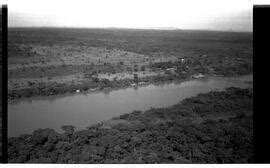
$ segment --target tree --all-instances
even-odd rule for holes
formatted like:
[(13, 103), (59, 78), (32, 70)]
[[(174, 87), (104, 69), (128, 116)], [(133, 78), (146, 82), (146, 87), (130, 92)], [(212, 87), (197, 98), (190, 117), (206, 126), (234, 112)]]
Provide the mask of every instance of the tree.
[(141, 71), (145, 71), (145, 66), (142, 66), (141, 69)]
[(138, 74), (134, 74), (134, 78), (135, 82), (138, 82)]
[(61, 129), (66, 132), (65, 133), (65, 134), (70, 135), (72, 135), (75, 131), (75, 127), (71, 125), (64, 125), (60, 127), (62, 128)]

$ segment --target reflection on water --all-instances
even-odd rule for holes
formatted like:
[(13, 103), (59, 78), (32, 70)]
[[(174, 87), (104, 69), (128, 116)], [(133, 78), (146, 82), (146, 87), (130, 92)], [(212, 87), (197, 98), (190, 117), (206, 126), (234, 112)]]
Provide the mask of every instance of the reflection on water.
[(125, 113), (129, 113), (135, 110), (146, 110), (152, 107), (164, 107), (173, 105), (185, 98), (197, 95), (199, 93), (204, 93), (213, 90), (222, 90), (227, 87), (239, 87), (241, 88), (252, 87), (253, 76), (251, 75), (246, 76), (226, 78), (222, 77), (212, 77), (188, 81), (176, 84), (176, 83), (161, 85), (151, 85), (135, 88), (122, 89), (104, 93), (105, 92), (97, 92), (85, 94), (78, 94), (66, 96), (58, 96), (35, 99), (29, 99), (20, 101), (15, 103), (9, 104), (8, 109), (8, 125), (9, 137), (16, 136), (25, 133), (30, 133), (39, 128), (52, 128), (60, 132), (61, 125), (73, 125), (80, 129), (84, 128), (99, 121), (111, 119), (111, 118)]

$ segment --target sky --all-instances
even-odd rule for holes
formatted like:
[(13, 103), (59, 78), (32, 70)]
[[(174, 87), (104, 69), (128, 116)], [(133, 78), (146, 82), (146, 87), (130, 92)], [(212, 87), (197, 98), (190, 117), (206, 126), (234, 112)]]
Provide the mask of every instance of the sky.
[(204, 29), (211, 30), (234, 31), (252, 31), (252, 4), (251, 0), (8, 0), (8, 23), (9, 27), (95, 27), (104, 28), (108, 27), (133, 28), (160, 28), (169, 29), (173, 28), (186, 29)]

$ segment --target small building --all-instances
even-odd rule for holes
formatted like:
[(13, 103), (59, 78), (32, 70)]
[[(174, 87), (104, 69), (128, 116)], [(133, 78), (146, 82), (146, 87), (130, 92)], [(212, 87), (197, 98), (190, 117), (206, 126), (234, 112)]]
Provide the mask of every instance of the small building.
[(181, 63), (184, 63), (185, 61), (185, 59), (183, 57), (181, 60)]
[(94, 91), (98, 90), (98, 88), (90, 88), (90, 91)]
[(187, 60), (186, 59), (182, 57), (183, 58), (178, 58), (178, 60), (182, 63), (183, 63)]
[(188, 72), (184, 71), (181, 71), (181, 74), (186, 74)]
[(192, 75), (193, 76), (191, 77), (196, 79), (205, 77), (206, 76), (200, 73)]
[(89, 79), (94, 78), (98, 78), (98, 76), (97, 72), (89, 72), (91, 73), (86, 73), (84, 74), (84, 78), (88, 78)]
[(141, 85), (145, 85), (147, 83), (145, 82), (140, 82), (137, 84)]
[(176, 73), (176, 69), (174, 68), (167, 68), (165, 71), (166, 74), (175, 74)]

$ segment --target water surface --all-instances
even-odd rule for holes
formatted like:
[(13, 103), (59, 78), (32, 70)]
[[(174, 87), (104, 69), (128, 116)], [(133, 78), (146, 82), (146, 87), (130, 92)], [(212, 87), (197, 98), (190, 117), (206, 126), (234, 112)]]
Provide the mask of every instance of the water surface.
[(39, 128), (52, 128), (60, 132), (60, 127), (63, 125), (74, 125), (78, 129), (82, 129), (99, 121), (107, 120), (125, 113), (129, 113), (135, 110), (146, 110), (152, 107), (165, 107), (173, 105), (185, 98), (195, 96), (199, 93), (205, 93), (214, 90), (224, 90), (224, 88), (233, 86), (243, 88), (252, 87), (253, 75), (245, 75), (247, 76), (235, 77), (210, 77), (177, 83), (166, 84), (162, 85), (150, 85), (137, 88), (131, 88), (116, 90), (107, 93), (101, 92), (71, 95), (63, 97), (47, 97), (40, 99), (30, 99), (24, 100), (14, 103), (9, 103), (8, 108), (8, 129), (9, 137), (17, 136), (21, 134), (30, 133)]

